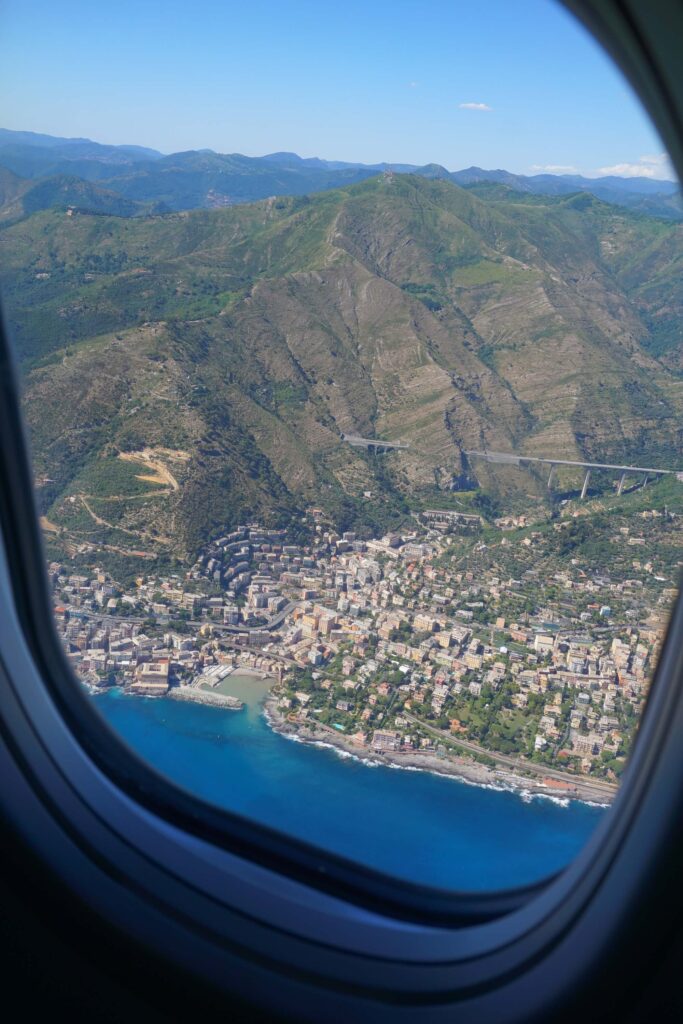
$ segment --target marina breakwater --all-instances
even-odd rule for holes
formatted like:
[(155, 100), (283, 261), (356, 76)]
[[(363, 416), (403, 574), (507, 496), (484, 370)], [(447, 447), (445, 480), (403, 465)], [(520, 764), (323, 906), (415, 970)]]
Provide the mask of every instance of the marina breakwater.
[(230, 695), (203, 689), (193, 686), (179, 686), (170, 689), (167, 696), (175, 700), (186, 701), (222, 708), (228, 710), (241, 710), (244, 706), (244, 702), (238, 698)]

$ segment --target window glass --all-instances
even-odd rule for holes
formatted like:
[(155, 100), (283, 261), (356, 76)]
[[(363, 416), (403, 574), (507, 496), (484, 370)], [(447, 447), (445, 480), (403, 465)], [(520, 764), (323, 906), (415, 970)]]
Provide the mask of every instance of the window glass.
[(563, 9), (549, 2), (348, 2), (342, 9), (258, 0), (248, 5), (121, 3), (107, 9), (36, 2), (3, 4), (5, 127), (0, 132), (0, 289), (20, 371), (55, 623), (74, 673), (110, 725), (157, 769), (205, 800), (402, 878), (451, 889), (483, 891), (534, 882), (567, 864), (609, 809), (626, 766), (663, 638), (682, 560), (681, 202), (671, 166), (653, 129), (609, 61)]

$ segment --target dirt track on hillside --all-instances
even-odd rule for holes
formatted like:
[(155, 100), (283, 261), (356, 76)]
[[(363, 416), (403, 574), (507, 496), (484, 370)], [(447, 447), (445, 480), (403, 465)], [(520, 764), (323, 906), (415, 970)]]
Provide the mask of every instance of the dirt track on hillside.
[(179, 450), (160, 448), (148, 448), (135, 452), (121, 452), (118, 456), (121, 460), (140, 464), (144, 468), (152, 471), (144, 474), (136, 474), (137, 479), (170, 487), (173, 490), (179, 490), (180, 485), (164, 461), (188, 462), (191, 457), (189, 453)]

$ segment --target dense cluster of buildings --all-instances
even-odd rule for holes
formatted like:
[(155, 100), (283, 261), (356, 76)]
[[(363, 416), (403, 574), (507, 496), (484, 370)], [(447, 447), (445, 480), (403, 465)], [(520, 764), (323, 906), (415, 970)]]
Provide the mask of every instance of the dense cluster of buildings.
[(516, 545), (529, 559), (519, 579), (505, 574), (505, 560), (469, 539), (469, 556), (462, 559), (457, 531), (472, 534), (477, 516), (451, 521), (442, 514), (426, 514), (404, 532), (366, 541), (316, 524), (307, 543), (292, 543), (286, 532), (246, 524), (212, 543), (186, 576), (143, 578), (124, 590), (102, 573), (86, 576), (69, 575), (56, 563), (50, 567), (58, 623), (70, 660), (78, 674), (91, 685), (122, 685), (135, 694), (154, 695), (199, 681), (212, 666), (247, 664), (278, 676), (276, 693), (281, 712), (294, 727), (337, 730), (370, 749), (391, 751), (435, 746), (435, 728), (456, 741), (466, 739), (491, 751), (512, 752), (541, 762), (612, 777), (627, 752), (656, 658), (671, 590), (660, 586), (655, 600), (646, 587), (650, 567), (639, 565), (629, 578), (565, 565), (549, 578), (534, 567), (533, 550), (547, 544), (547, 535), (501, 522), (499, 554)]

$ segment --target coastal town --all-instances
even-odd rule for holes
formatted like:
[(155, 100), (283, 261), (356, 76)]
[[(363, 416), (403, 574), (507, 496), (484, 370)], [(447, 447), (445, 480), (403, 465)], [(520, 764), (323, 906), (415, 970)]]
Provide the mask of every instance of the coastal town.
[[(671, 565), (660, 575), (646, 548), (659, 529), (678, 545), (680, 517), (654, 509), (642, 511), (630, 526), (610, 525), (611, 566), (590, 569), (590, 559), (566, 557), (563, 546), (577, 546), (584, 525), (576, 513), (554, 521), (530, 522), (526, 516), (501, 517), (490, 527), (478, 515), (431, 509), (412, 516), (409, 528), (374, 539), (360, 539), (352, 532), (336, 533), (316, 508), (306, 514), (310, 542), (291, 543), (287, 532), (251, 523), (241, 526), (210, 543), (187, 574), (139, 578), (125, 589), (101, 570), (88, 575), (68, 574), (59, 562), (48, 566), (57, 622), (69, 661), (79, 678), (93, 690), (118, 685), (131, 695), (175, 697), (239, 711), (242, 703), (229, 693), (230, 674), (250, 672), (273, 680), (265, 711), (272, 727), (311, 742), (325, 743), (364, 758), (458, 775), (472, 781), (610, 802), (633, 741), (675, 592)], [(547, 572), (549, 558), (558, 570)]]

